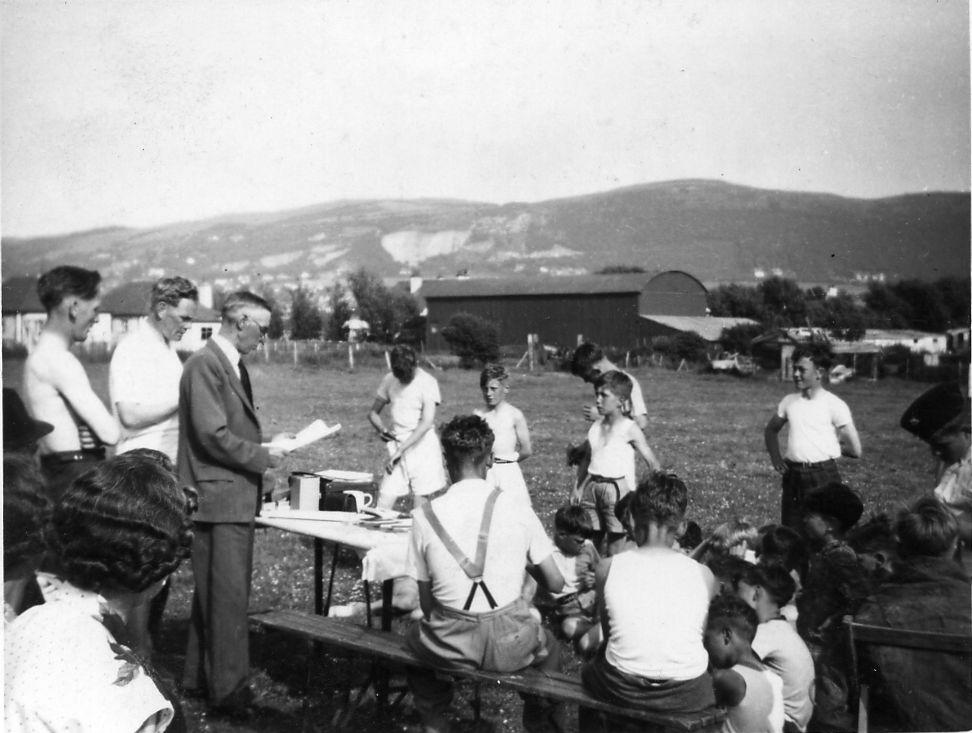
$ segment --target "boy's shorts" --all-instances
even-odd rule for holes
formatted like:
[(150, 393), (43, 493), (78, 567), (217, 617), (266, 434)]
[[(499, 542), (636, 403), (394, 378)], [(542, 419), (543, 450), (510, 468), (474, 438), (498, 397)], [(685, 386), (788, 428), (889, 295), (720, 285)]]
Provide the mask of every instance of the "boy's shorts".
[(625, 479), (614, 479), (592, 475), (585, 481), (579, 504), (589, 513), (594, 531), (602, 531), (611, 534), (623, 534), (625, 529), (615, 515), (614, 508), (621, 495), (621, 485)]
[[(433, 431), (429, 431), (421, 441), (405, 452), (401, 459), (396, 464), (392, 472), (383, 474), (379, 490), (381, 494), (398, 497), (405, 496), (411, 493), (419, 496), (423, 496), (434, 493), (445, 487), (447, 482), (442, 460), (442, 451), (437, 437)], [(385, 444), (389, 456), (393, 455), (397, 449), (397, 443), (392, 441)]]

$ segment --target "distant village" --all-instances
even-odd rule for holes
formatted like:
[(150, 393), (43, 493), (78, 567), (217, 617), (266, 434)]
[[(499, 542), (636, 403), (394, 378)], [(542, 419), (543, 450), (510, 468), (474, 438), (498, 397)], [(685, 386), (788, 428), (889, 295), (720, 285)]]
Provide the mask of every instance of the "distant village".
[[(835, 354), (847, 354), (856, 370), (858, 355), (873, 355), (895, 347), (921, 356), (927, 366), (936, 366), (943, 355), (968, 352), (970, 330), (966, 324), (936, 332), (897, 328), (866, 328), (858, 339), (835, 339), (823, 323), (784, 327), (758, 332), (760, 324), (752, 318), (711, 315), (710, 292), (726, 284), (704, 282), (688, 272), (671, 270), (657, 273), (623, 272), (552, 277), (469, 278), (460, 272), (456, 277), (425, 280), (416, 275), (406, 279), (384, 278), (385, 287), (412, 294), (425, 329), (418, 339), (427, 350), (440, 353), (449, 351), (440, 331), (457, 312), (468, 313), (497, 325), (502, 344), (526, 344), (532, 339), (567, 350), (587, 338), (616, 350), (647, 349), (660, 338), (695, 333), (708, 347), (709, 359), (718, 355), (725, 330), (742, 327), (757, 335), (754, 341), (780, 351), (781, 371), (786, 372), (786, 355), (798, 343), (824, 339), (830, 341)], [(121, 283), (104, 293), (99, 320), (91, 330), (87, 345), (109, 350), (145, 314), (152, 279)], [(30, 349), (45, 319), (32, 276), (7, 279), (2, 285), (2, 319), (4, 350)], [(200, 348), (219, 327), (219, 313), (213, 308), (221, 293), (254, 284), (225, 278), (200, 284), (200, 306), (197, 318), (179, 346), (189, 352)], [(799, 283), (800, 287), (818, 289), (827, 298), (861, 298), (870, 282), (885, 282), (882, 273), (859, 273), (854, 283), (837, 286)], [(312, 294), (325, 319), (332, 302), (320, 284), (297, 280), (285, 283), (262, 283), (264, 290), (280, 294), (300, 287)], [(351, 338), (366, 336), (368, 324), (358, 318), (351, 323)], [(290, 298), (281, 296), (278, 301), (284, 323), (289, 323)], [(771, 271), (756, 270), (752, 285), (776, 274)], [(150, 277), (162, 276), (163, 272), (149, 272)], [(867, 370), (877, 369), (871, 359)], [(283, 337), (292, 336), (285, 327)]]

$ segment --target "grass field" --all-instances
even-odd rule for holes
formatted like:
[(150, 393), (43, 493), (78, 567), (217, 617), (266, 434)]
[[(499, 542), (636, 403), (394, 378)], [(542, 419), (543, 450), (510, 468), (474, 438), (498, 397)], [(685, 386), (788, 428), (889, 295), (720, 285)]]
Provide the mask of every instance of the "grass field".
[[(763, 448), (762, 430), (774, 407), (792, 385), (761, 378), (744, 379), (648, 367), (634, 370), (643, 387), (649, 410), (648, 440), (664, 465), (682, 475), (690, 489), (689, 515), (705, 529), (732, 517), (745, 517), (758, 524), (779, 519), (779, 480)], [(382, 373), (374, 368), (355, 372), (254, 362), (250, 371), (266, 433), (299, 429), (318, 416), (344, 426), (338, 435), (290, 456), (273, 477), (282, 488), (291, 470), (337, 469), (379, 471), (384, 451), (365, 418)], [(886, 510), (933, 486), (933, 461), (925, 446), (897, 426), (902, 411), (927, 385), (888, 378), (879, 382), (855, 381), (832, 389), (849, 403), (862, 438), (864, 453), (862, 461), (843, 460), (841, 469), (846, 481), (861, 492), (867, 512)], [(564, 462), (565, 444), (583, 439), (587, 426), (580, 407), (591, 400), (591, 388), (561, 372), (515, 373), (509, 400), (526, 413), (536, 454), (522, 465), (538, 515), (549, 528), (555, 509), (564, 502), (573, 475)], [(255, 636), (252, 647), (254, 677), (262, 712), (250, 725), (235, 725), (208, 719), (198, 701), (185, 700), (191, 731), (267, 731), (289, 733), (300, 728), (306, 646), (281, 637)], [(312, 608), (311, 544), (276, 530), (258, 531), (251, 608)], [(176, 572), (160, 657), (161, 666), (177, 676), (181, 668), (191, 589), (191, 574), (185, 566)], [(437, 423), (480, 406), (477, 372), (448, 370), (436, 373), (443, 396)], [(332, 702), (334, 664), (317, 665), (308, 706), (316, 729), (327, 730), (335, 708)], [(519, 731), (519, 702), (515, 695), (488, 691), (483, 710), (502, 730)], [(356, 560), (342, 560), (336, 596), (339, 602), (362, 599)], [(107, 397), (107, 364), (92, 364), (88, 367), (95, 390)], [(4, 385), (20, 387), (21, 361), (4, 362)], [(362, 714), (354, 723), (360, 731), (389, 730)], [(402, 719), (391, 728), (399, 731), (416, 721)], [(577, 660), (570, 660), (568, 670), (577, 669)]]

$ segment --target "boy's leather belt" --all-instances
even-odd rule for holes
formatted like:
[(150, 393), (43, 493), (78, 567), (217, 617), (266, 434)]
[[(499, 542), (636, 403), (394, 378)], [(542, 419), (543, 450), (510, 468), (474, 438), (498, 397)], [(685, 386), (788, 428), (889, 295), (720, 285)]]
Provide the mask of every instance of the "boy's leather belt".
[(829, 459), (817, 462), (799, 462), (786, 459), (785, 462), (789, 467), (799, 469), (808, 469), (823, 468), (835, 463), (835, 459)]

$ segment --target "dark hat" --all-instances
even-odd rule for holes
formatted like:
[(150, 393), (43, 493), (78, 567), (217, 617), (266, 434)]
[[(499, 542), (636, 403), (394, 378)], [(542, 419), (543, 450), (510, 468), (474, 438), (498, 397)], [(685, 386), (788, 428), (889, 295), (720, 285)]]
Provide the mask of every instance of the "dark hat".
[(37, 420), (30, 416), (21, 398), (16, 391), (10, 388), (3, 388), (3, 445), (4, 451), (19, 450), (29, 446), (53, 430), (53, 426), (49, 423)]
[(968, 418), (968, 400), (963, 396), (960, 385), (955, 381), (936, 385), (919, 396), (905, 411), (900, 420), (901, 427), (927, 442), (940, 430), (958, 420), (964, 415)]
[(839, 521), (845, 531), (857, 523), (863, 513), (863, 504), (857, 493), (847, 486), (841, 483), (833, 482), (819, 489), (812, 491), (805, 497), (802, 508), (804, 514), (814, 513), (830, 517)]

